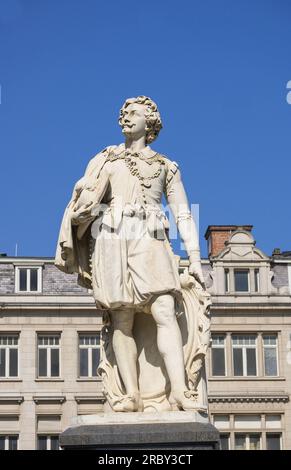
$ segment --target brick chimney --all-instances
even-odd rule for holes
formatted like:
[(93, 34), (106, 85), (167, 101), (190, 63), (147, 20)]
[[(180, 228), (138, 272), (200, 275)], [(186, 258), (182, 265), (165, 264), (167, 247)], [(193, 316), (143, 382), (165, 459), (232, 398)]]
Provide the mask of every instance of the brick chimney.
[(205, 239), (207, 240), (208, 250), (208, 256), (211, 257), (217, 256), (225, 247), (225, 243), (230, 237), (231, 233), (239, 229), (251, 232), (253, 227), (252, 225), (241, 225), (243, 226), (235, 225), (210, 225), (207, 229), (205, 235)]

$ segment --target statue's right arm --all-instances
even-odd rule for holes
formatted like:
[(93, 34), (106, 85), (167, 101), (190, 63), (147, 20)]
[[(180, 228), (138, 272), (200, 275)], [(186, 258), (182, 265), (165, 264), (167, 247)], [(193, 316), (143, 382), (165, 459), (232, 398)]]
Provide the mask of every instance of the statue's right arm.
[(188, 255), (190, 264), (189, 269), (190, 274), (193, 274), (197, 281), (204, 287), (204, 279), (201, 264), (199, 241), (197, 227), (191, 213), (185, 189), (181, 177), (180, 171), (177, 164), (172, 162), (169, 166), (166, 188), (166, 197), (173, 215), (174, 215), (179, 233), (184, 244)]

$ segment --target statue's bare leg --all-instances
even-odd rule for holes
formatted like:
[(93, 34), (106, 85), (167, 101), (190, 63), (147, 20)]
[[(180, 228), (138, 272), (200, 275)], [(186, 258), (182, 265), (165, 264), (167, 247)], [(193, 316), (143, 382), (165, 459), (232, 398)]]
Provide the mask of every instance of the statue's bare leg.
[(163, 358), (170, 381), (171, 389), (170, 401), (185, 409), (196, 409), (196, 402), (186, 397), (187, 391), (187, 387), (185, 381), (185, 371), (181, 332), (176, 317), (174, 301), (173, 296), (167, 294), (161, 295), (153, 302), (151, 309), (152, 314), (157, 326), (157, 344), (159, 352)]
[(111, 316), (113, 324), (113, 348), (119, 372), (126, 390), (126, 392), (130, 399), (123, 403), (118, 411), (135, 411), (143, 409), (138, 388), (137, 369), (137, 350), (134, 338), (132, 332), (134, 320), (134, 311), (130, 309), (125, 310), (111, 311)]

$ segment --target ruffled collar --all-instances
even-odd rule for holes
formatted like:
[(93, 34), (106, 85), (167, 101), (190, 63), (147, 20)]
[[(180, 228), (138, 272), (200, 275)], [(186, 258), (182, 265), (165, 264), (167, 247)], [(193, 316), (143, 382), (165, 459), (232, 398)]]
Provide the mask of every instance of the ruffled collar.
[[(137, 153), (143, 155), (141, 156), (145, 158), (150, 158), (158, 154), (150, 148), (150, 146), (146, 146), (145, 148), (138, 152), (134, 152), (132, 153)], [(113, 150), (114, 155), (117, 156), (121, 155), (125, 150), (125, 144), (123, 143), (119, 145)]]

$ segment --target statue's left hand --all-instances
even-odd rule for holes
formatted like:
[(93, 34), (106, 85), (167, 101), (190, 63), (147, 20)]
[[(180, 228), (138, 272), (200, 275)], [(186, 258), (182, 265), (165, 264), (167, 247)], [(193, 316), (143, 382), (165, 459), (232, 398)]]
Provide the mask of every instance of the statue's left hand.
[(78, 225), (87, 222), (95, 218), (93, 217), (91, 213), (91, 209), (93, 205), (93, 201), (84, 205), (77, 209), (73, 209), (72, 214), (72, 220), (73, 224)]
[(201, 262), (197, 260), (190, 263), (189, 270), (189, 274), (193, 276), (196, 280), (202, 287), (204, 290), (205, 288), (205, 282), (204, 277), (202, 271)]

